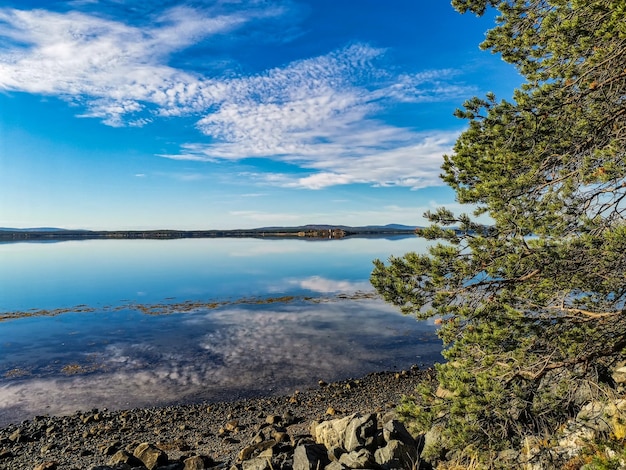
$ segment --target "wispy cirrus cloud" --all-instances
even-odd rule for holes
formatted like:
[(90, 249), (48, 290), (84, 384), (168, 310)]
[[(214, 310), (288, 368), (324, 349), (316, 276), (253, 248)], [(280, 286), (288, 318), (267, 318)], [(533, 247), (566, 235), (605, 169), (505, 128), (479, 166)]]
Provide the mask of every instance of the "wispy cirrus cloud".
[(203, 9), (181, 6), (150, 13), (150, 21), (132, 24), (81, 11), (59, 12), (32, 10), (0, 9), (0, 36), (9, 44), (0, 53), (0, 89), (60, 97), (83, 108), (78, 116), (96, 118), (111, 126), (144, 126), (162, 117), (197, 116), (197, 129), (211, 140), (207, 143), (181, 143), (179, 152), (159, 155), (168, 159), (204, 162), (237, 161), (253, 157), (287, 163), (299, 168), (298, 174), (248, 173), (249, 178), (256, 183), (297, 188), (319, 189), (335, 185), (356, 184), (418, 188), (440, 184), (438, 177), (442, 154), (449, 151), (458, 133), (434, 131), (426, 132), (387, 123), (380, 117), (392, 107), (402, 103), (416, 104), (459, 99), (472, 91), (458, 80), (456, 71), (447, 69), (409, 73), (384, 67), (386, 50), (358, 43), (315, 57), (305, 58), (258, 73), (223, 76), (217, 71), (182, 69), (170, 65), (172, 56), (217, 35), (243, 30), (260, 21), (277, 20), (287, 14), (288, 4), (269, 6), (263, 3), (245, 2), (245, 8)]

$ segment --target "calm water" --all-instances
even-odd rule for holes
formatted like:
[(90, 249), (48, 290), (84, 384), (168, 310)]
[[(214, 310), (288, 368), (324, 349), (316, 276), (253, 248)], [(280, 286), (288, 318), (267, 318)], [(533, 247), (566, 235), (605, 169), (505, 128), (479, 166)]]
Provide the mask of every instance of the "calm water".
[(118, 408), (218, 400), (271, 393), (286, 393), (315, 384), (319, 379), (332, 380), (362, 375), (371, 372), (439, 361), (440, 344), (432, 325), (399, 315), (395, 309), (374, 298), (368, 281), (373, 259), (424, 249), (424, 241), (413, 237), (395, 240), (361, 238), (327, 241), (234, 239), (96, 241), (0, 244), (0, 315), (9, 318), (0, 322), (0, 424), (26, 419), (36, 414), (59, 414), (97, 407)]

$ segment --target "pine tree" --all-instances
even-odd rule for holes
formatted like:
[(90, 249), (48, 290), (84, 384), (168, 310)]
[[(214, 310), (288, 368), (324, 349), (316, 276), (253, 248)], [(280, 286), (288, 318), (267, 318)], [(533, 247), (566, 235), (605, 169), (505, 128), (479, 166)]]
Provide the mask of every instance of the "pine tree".
[[(388, 265), (376, 259), (371, 281), (383, 298), (421, 319), (437, 317), (443, 321), (439, 333), (444, 342), (446, 363), (437, 366), (438, 391), (425, 386), (418, 398), (405, 404), (404, 411), (422, 431), (438, 423), (443, 428), (444, 448), (457, 450), (461, 460), (479, 459), (487, 467), (498, 451), (521, 445), (522, 436), (552, 432), (595, 396), (613, 393), (608, 370), (624, 356), (626, 344), (626, 30), (626, 1), (620, 0), (452, 0), (456, 10), (481, 15), (491, 6), (499, 9), (498, 25), (489, 31), (482, 47), (499, 54), (516, 67), (525, 80), (511, 101), (498, 101), (493, 94), (468, 100), (455, 114), (469, 123), (450, 155), (444, 158), (442, 179), (455, 190), (458, 202), (472, 204), (474, 215), (456, 215), (443, 208), (425, 215), (434, 224), (420, 234), (435, 241), (427, 254), (410, 253), (389, 259)], [(474, 219), (485, 214), (494, 222), (484, 226)]]

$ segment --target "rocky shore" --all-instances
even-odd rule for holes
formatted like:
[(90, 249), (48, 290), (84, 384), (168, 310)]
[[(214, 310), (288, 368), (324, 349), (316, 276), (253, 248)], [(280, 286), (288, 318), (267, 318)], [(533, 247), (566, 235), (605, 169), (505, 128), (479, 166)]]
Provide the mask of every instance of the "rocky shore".
[(293, 392), (287, 396), (274, 396), (231, 402), (181, 405), (158, 408), (113, 411), (103, 410), (80, 411), (70, 416), (55, 417), (41, 416), (0, 429), (0, 468), (9, 469), (63, 470), (68, 469), (135, 469), (186, 470), (235, 467), (242, 470), (276, 470), (283, 468), (306, 470), (328, 467), (337, 470), (350, 468), (416, 468), (417, 443), (395, 418), (394, 409), (404, 395), (411, 395), (420, 381), (433, 379), (432, 370), (421, 371), (414, 367), (407, 371), (373, 373), (362, 378), (327, 384), (321, 379), (317, 388)]

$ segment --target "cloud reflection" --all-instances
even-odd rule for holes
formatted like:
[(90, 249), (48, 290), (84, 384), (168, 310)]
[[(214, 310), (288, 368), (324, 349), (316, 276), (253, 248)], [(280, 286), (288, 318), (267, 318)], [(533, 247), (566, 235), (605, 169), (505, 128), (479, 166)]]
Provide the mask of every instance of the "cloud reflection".
[[(321, 304), (293, 304), (232, 307), (189, 314), (160, 317), (158, 324), (135, 325), (136, 331), (127, 330), (125, 337), (103, 347), (97, 356), (103, 363), (93, 373), (73, 376), (28, 377), (5, 381), (0, 387), (0, 420), (17, 421), (36, 414), (66, 414), (76, 410), (107, 407), (111, 409), (205, 400), (221, 400), (244, 394), (287, 392), (314, 384), (320, 378), (330, 380), (359, 375), (378, 369), (409, 366), (420, 356), (436, 353), (439, 347), (432, 327), (401, 316), (382, 302), (369, 300), (332, 302)], [(420, 346), (419, 338), (431, 338)]]
[(373, 292), (374, 289), (368, 281), (359, 281), (335, 280), (326, 278), (319, 276), (312, 276), (307, 278), (298, 280), (291, 280), (290, 283), (311, 291), (321, 293), (351, 293), (359, 291), (362, 292)]

